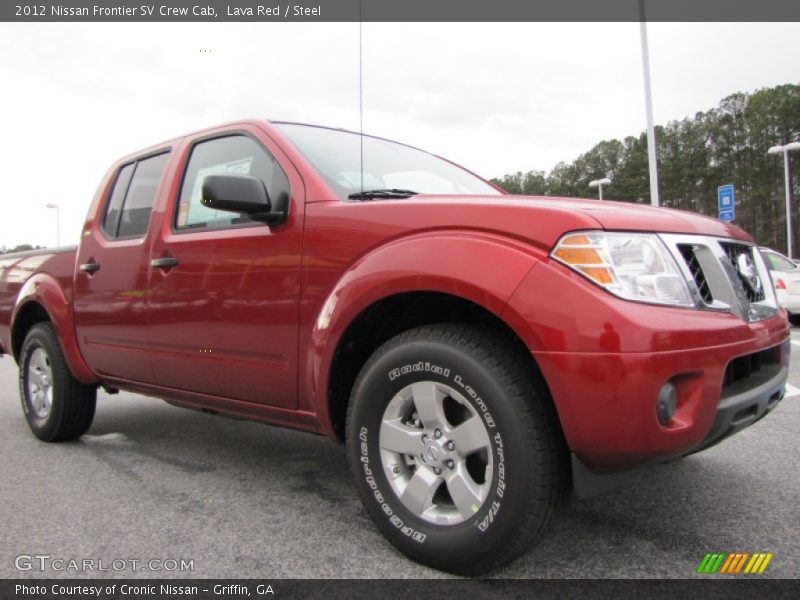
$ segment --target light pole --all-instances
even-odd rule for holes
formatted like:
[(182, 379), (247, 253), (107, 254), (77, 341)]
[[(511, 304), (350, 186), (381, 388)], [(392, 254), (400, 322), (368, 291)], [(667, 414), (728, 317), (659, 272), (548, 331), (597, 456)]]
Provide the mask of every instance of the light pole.
[(647, 24), (645, 12), (645, 0), (639, 0), (640, 22), (640, 33), (644, 83), (647, 126), (647, 133), (650, 189), (651, 195), (651, 206), (660, 206), (656, 152), (657, 152), (653, 116), (652, 95), (651, 86), (649, 49), (647, 31)]
[(597, 187), (599, 195), (599, 200), (603, 200), (603, 185), (607, 185), (611, 184), (611, 180), (608, 177), (596, 180), (594, 180), (589, 182), (589, 187), (592, 188)]
[(768, 149), (768, 154), (783, 154), (784, 162), (785, 188), (786, 220), (787, 242), (787, 255), (790, 259), (793, 258), (792, 247), (791, 206), (791, 194), (792, 190), (790, 176), (789, 151), (800, 149), (800, 142), (796, 141), (783, 145), (777, 145)]
[(56, 210), (57, 234), (57, 246), (60, 246), (60, 220), (59, 205), (56, 203), (47, 203), (45, 208), (52, 209)]

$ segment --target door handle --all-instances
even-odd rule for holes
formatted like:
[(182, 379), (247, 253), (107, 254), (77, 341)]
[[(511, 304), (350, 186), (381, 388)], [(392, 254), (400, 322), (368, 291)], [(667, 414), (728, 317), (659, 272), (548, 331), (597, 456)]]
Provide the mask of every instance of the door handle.
[(177, 266), (179, 263), (179, 259), (174, 257), (164, 257), (160, 258), (151, 260), (150, 264), (152, 268), (165, 269), (170, 269)]
[(80, 265), (79, 268), (80, 271), (85, 273), (92, 274), (100, 270), (101, 267), (100, 264), (92, 260), (90, 262)]

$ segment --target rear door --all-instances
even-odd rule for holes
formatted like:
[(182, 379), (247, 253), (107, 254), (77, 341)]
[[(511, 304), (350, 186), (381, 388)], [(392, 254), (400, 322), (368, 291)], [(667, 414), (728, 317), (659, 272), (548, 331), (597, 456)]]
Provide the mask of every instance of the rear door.
[(81, 352), (93, 369), (104, 376), (150, 383), (155, 380), (149, 354), (146, 320), (149, 263), (148, 230), (154, 201), (161, 187), (162, 175), (170, 155), (168, 151), (162, 151), (130, 161), (120, 166), (94, 220), (86, 225), (78, 252), (74, 294), (75, 325)]
[[(258, 128), (244, 127), (234, 132), (226, 131), (193, 141), (183, 152), (181, 182), (166, 207), (166, 215), (151, 248), (152, 267), (148, 319), (156, 381), (162, 386), (225, 398), (292, 408), (296, 406), (300, 264), (302, 244), (302, 180), (283, 154)], [(207, 174), (243, 173), (262, 178), (272, 200), (285, 193), (291, 197), (287, 222), (272, 227), (235, 213), (210, 210), (200, 204), (200, 189)]]

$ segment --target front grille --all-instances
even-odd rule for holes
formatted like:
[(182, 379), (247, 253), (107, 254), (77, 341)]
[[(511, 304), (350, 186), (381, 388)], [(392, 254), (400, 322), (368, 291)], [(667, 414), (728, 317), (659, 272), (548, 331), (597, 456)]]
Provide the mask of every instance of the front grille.
[(753, 250), (750, 246), (726, 242), (721, 245), (732, 265), (737, 276), (747, 297), (750, 302), (759, 302), (764, 300), (766, 296), (762, 284), (756, 292), (753, 287), (749, 284), (738, 268), (739, 260), (742, 255), (749, 255), (751, 262), (753, 258), (752, 254)]
[(773, 294), (769, 272), (757, 249), (754, 245), (732, 239), (722, 239), (711, 236), (666, 233), (659, 235), (666, 245), (689, 286), (695, 306), (699, 309), (731, 313), (749, 324), (778, 316), (781, 311)]
[(679, 244), (678, 248), (685, 261), (694, 281), (703, 300), (707, 304), (713, 303), (713, 296), (706, 277), (698, 260), (695, 251), (695, 246), (690, 244)]

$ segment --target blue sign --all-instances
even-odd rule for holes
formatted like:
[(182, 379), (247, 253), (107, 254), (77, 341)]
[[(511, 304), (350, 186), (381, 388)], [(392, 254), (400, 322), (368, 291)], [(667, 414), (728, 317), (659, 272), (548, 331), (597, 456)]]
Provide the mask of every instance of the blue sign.
[(718, 200), (719, 218), (723, 221), (733, 221), (735, 217), (734, 189), (732, 183), (718, 187)]

